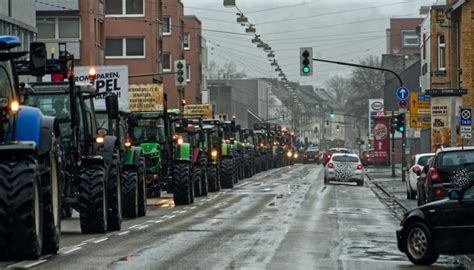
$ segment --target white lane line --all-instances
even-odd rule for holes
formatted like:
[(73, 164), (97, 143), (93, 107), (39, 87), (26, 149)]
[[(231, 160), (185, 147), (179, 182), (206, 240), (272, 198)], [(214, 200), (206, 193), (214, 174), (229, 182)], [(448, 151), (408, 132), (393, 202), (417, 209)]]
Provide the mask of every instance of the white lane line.
[(40, 264), (47, 262), (47, 261), (45, 258), (44, 260), (40, 260), (35, 262), (29, 263), (31, 264), (24, 265), (24, 268), (28, 268), (39, 265)]
[(97, 244), (105, 241), (109, 239), (110, 238), (105, 237), (100, 239), (99, 239), (93, 242), (93, 243)]
[(212, 200), (211, 198), (209, 199), (203, 200), (207, 202), (208, 202)]
[(178, 210), (176, 210), (171, 213), (174, 214), (181, 212)]
[(171, 219), (177, 216), (175, 215), (171, 215), (167, 217), (169, 218), (167, 219)]
[(81, 247), (76, 247), (63, 253), (64, 254), (68, 254), (79, 250), (83, 248)]
[(184, 210), (177, 213), (182, 214), (189, 212), (187, 210)]
[(119, 233), (116, 235), (122, 236), (127, 234), (131, 232), (129, 231), (124, 231)]
[(133, 229), (141, 225), (139, 224), (135, 225), (132, 226), (128, 228), (130, 229)]
[(201, 206), (205, 204), (204, 202), (202, 203), (198, 204)]
[(87, 242), (82, 242), (79, 244), (75, 245), (75, 247), (80, 247), (85, 245), (89, 243)]
[(138, 230), (141, 230), (149, 227), (150, 225), (147, 224), (139, 227), (138, 226)]
[(198, 207), (194, 206), (189, 209), (193, 210), (197, 208)]
[(23, 264), (29, 262), (27, 261), (23, 261), (7, 266), (7, 268), (17, 268)]
[(155, 220), (154, 223), (157, 224), (164, 222), (163, 220)]

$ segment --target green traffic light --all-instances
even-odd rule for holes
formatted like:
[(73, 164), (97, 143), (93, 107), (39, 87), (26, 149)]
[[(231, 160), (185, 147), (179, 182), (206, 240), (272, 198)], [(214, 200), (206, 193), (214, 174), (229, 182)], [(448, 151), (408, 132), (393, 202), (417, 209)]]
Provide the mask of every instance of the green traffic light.
[(405, 128), (404, 127), (400, 127), (399, 130), (400, 132), (404, 132)]
[(310, 73), (311, 69), (309, 67), (305, 66), (303, 69), (303, 73)]

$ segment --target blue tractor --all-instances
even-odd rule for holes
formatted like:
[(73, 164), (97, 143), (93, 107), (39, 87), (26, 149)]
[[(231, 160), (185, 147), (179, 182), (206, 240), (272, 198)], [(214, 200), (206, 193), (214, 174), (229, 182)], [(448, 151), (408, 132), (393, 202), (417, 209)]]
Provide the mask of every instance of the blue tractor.
[[(21, 42), (18, 37), (6, 36), (0, 36), (0, 251), (0, 257), (11, 259), (37, 259), (41, 254), (56, 253), (59, 248), (60, 234), (61, 209), (60, 202), (59, 157), (55, 133), (58, 127), (54, 117), (45, 116), (37, 107), (20, 106), (18, 77), (14, 75), (13, 60), (25, 56), (29, 52), (17, 52), (9, 50), (20, 46)], [(37, 63), (32, 63), (31, 70), (36, 73), (35, 68)]]

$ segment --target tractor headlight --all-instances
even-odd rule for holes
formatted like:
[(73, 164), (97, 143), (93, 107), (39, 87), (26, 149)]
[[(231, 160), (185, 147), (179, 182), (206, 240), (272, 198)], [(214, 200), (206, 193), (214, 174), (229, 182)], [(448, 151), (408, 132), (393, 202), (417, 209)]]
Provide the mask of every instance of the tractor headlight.
[(214, 158), (216, 158), (218, 154), (218, 151), (214, 149), (213, 149), (211, 153), (211, 156)]
[(294, 156), (295, 159), (297, 159), (299, 155), (297, 154), (299, 153), (295, 153)]
[(100, 136), (96, 138), (96, 142), (99, 144), (103, 144), (104, 142), (104, 137)]
[(184, 142), (183, 138), (180, 136), (177, 138), (177, 143), (178, 145), (182, 145)]
[(18, 101), (14, 100), (13, 100), (10, 105), (10, 108), (13, 113), (17, 113), (19, 110), (19, 105)]
[(131, 149), (132, 143), (130, 139), (129, 139), (127, 139), (124, 144), (125, 148), (129, 149), (130, 147)]

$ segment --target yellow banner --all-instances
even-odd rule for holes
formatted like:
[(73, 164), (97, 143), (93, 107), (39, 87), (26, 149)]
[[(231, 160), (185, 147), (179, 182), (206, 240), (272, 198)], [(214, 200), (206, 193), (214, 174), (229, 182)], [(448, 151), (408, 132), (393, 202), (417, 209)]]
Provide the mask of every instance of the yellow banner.
[(184, 113), (183, 113), (185, 117), (200, 117), (204, 119), (211, 119), (213, 118), (213, 114), (212, 105), (210, 104), (191, 104), (189, 105), (185, 105), (184, 109)]
[(129, 97), (130, 103), (129, 107), (130, 111), (135, 112), (154, 112), (163, 110), (163, 84), (134, 84), (129, 86)]

